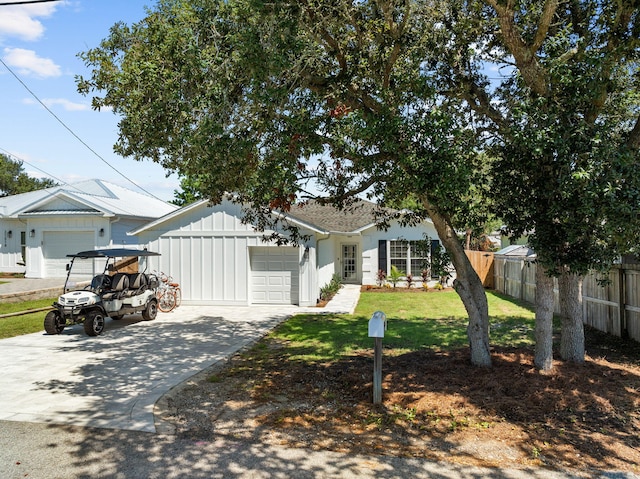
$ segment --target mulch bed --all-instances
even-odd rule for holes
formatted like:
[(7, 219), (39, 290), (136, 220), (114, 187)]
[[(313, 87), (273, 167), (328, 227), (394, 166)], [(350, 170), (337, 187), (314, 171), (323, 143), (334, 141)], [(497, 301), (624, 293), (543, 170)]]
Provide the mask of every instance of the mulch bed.
[(588, 357), (584, 365), (556, 361), (553, 373), (543, 374), (534, 369), (531, 349), (493, 349), (493, 368), (471, 367), (466, 349), (449, 352), (426, 350), (395, 356), (388, 354), (383, 359), (383, 405), (372, 406), (372, 353), (365, 350), (337, 362), (311, 365), (289, 360), (287, 346), (274, 340), (265, 340), (254, 354), (234, 358), (224, 370), (214, 373), (215, 380), (202, 381), (181, 394), (197, 394), (203, 401), (198, 408), (182, 406), (179, 395), (173, 400), (174, 421), (182, 435), (201, 439), (222, 433), (297, 447), (332, 450), (352, 453), (392, 455), (450, 461), (461, 464), (497, 467), (543, 466), (583, 472), (593, 469), (611, 469), (640, 473), (640, 343), (615, 338), (588, 328), (586, 334)]

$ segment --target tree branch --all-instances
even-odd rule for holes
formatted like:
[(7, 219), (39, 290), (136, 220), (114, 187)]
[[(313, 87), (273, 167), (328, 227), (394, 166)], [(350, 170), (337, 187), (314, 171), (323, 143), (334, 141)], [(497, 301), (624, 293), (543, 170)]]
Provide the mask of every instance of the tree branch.
[(640, 115), (637, 119), (633, 128), (630, 132), (627, 139), (627, 146), (632, 149), (636, 150), (640, 149)]
[(542, 14), (539, 20), (534, 40), (530, 48), (531, 55), (533, 55), (539, 50), (547, 36), (552, 21), (558, 6), (558, 0), (546, 0)]
[(386, 62), (383, 79), (383, 86), (385, 89), (390, 87), (390, 77), (401, 50), (401, 44), (399, 41), (403, 34), (408, 23), (408, 19), (410, 12), (410, 2), (405, 1), (405, 5), (404, 14), (402, 20), (399, 24), (394, 23), (393, 17), (389, 8), (385, 9), (385, 15), (387, 18), (394, 42), (394, 46)]
[(517, 30), (514, 10), (511, 1), (504, 5), (495, 0), (484, 0), (485, 3), (493, 8), (498, 17), (505, 45), (516, 60), (516, 64), (526, 83), (538, 96), (547, 96), (547, 72), (537, 59), (536, 53), (546, 38), (553, 17), (558, 7), (558, 0), (546, 0), (543, 12), (539, 21), (533, 43), (529, 45), (525, 42)]

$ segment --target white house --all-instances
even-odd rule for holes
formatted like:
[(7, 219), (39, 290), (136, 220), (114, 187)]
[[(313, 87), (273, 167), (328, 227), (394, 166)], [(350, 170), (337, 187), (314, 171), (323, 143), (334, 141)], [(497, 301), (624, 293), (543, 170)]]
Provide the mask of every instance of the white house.
[(176, 206), (146, 195), (101, 180), (89, 180), (73, 184), (54, 187), (0, 198), (0, 231), (2, 235), (0, 246), (0, 272), (25, 273), (26, 277), (38, 278), (53, 277), (62, 277), (66, 275), (65, 267), (69, 260), (66, 255), (80, 251), (115, 245), (135, 245), (135, 239), (127, 235), (129, 231), (176, 210)]
[(255, 231), (251, 225), (243, 224), (241, 207), (225, 199), (220, 205), (210, 206), (206, 200), (194, 203), (130, 232), (139, 244), (144, 244), (149, 250), (159, 252), (162, 256), (150, 260), (151, 267), (173, 276), (181, 285), (184, 300), (193, 304), (213, 304), (244, 305), (260, 303), (315, 305), (321, 288), (337, 273), (345, 283), (375, 284), (378, 270), (390, 271), (391, 264), (416, 277), (420, 275), (427, 252), (420, 252), (417, 241), (437, 237), (433, 224), (429, 220), (416, 227), (404, 227), (394, 221), (386, 231), (377, 229), (373, 203), (361, 200), (352, 210), (344, 211), (312, 202), (302, 207), (295, 207), (285, 216), (310, 238), (308, 242), (299, 246), (280, 246), (262, 241), (265, 233)]

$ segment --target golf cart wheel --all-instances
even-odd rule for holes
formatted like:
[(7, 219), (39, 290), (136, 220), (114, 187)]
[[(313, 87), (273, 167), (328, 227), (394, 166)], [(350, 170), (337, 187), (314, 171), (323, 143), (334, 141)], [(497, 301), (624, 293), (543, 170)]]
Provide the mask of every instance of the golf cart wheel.
[(53, 310), (47, 313), (44, 320), (44, 328), (47, 333), (51, 335), (60, 334), (64, 329), (66, 324), (66, 320), (62, 317), (58, 311)]
[(105, 317), (101, 312), (97, 311), (92, 312), (88, 313), (84, 322), (84, 329), (85, 333), (89, 336), (96, 336), (102, 333), (104, 329), (105, 323)]
[(151, 299), (147, 304), (145, 309), (142, 313), (143, 318), (145, 321), (149, 321), (153, 320), (157, 317), (158, 309), (158, 301), (155, 299)]
[(175, 308), (176, 304), (176, 299), (173, 293), (169, 291), (164, 291), (158, 299), (158, 309), (163, 312), (170, 312)]

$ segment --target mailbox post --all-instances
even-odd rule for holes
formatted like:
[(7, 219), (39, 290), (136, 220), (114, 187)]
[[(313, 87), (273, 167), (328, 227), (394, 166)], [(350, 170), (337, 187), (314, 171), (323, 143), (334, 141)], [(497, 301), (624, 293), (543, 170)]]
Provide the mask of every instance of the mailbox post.
[(373, 383), (373, 404), (381, 404), (382, 400), (382, 339), (387, 326), (386, 315), (380, 311), (373, 312), (374, 313), (369, 321), (368, 328), (368, 336), (374, 338), (374, 360)]

